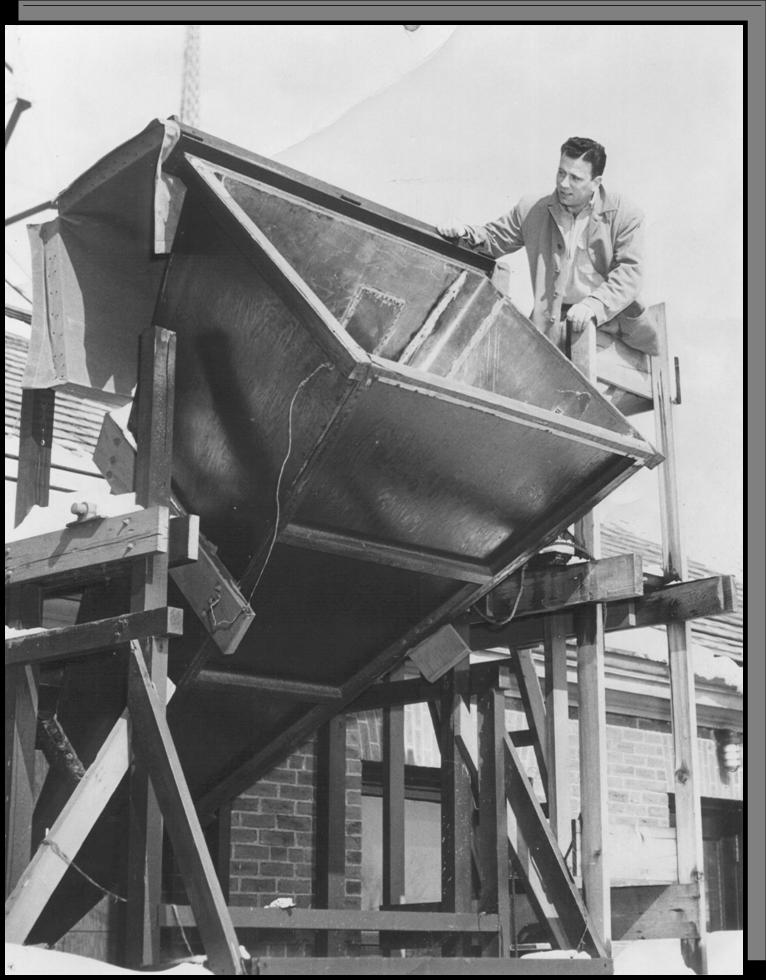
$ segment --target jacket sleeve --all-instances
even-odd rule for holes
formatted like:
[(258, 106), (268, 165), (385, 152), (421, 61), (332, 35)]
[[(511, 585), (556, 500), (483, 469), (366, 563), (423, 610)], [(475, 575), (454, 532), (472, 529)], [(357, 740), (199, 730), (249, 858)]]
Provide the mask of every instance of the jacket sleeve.
[(592, 308), (596, 316), (597, 327), (615, 317), (638, 297), (641, 289), (643, 276), (643, 213), (634, 207), (628, 206), (618, 212), (616, 216), (612, 260), (608, 274), (604, 282), (589, 296), (581, 301)]
[(484, 225), (467, 225), (467, 234), (461, 241), (475, 250), (496, 258), (516, 251), (524, 247), (522, 224), (523, 216), (521, 201), (509, 212), (497, 219)]

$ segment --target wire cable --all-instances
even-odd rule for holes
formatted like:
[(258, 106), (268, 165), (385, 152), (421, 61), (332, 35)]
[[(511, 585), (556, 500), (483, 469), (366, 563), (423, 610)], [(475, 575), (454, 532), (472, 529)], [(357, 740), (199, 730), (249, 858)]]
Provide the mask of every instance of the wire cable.
[(293, 411), (298, 396), (302, 390), (323, 368), (331, 369), (330, 363), (323, 362), (319, 365), (299, 383), (291, 399), (288, 414), (288, 432), (287, 449), (278, 474), (275, 493), (275, 518), (273, 535), (259, 573), (248, 597), (248, 604), (252, 604), (252, 599), (270, 560), (278, 535), (281, 516), (280, 493), (283, 476), (292, 451), (293, 429)]

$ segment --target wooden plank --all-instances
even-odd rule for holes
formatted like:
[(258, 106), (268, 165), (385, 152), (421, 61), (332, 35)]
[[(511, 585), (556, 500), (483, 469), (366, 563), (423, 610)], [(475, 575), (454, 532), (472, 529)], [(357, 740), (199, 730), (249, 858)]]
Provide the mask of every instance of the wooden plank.
[[(316, 902), (326, 910), (343, 909), (345, 902), (346, 836), (346, 716), (342, 714), (331, 719), (319, 732), (317, 747), (318, 756), (316, 814)], [(342, 952), (344, 948), (342, 938), (332, 932), (318, 938), (317, 952), (326, 956)]]
[(688, 940), (695, 940), (699, 938), (696, 920), (700, 894), (699, 883), (675, 884), (666, 885), (645, 885), (612, 888), (612, 929), (614, 939), (627, 942), (648, 939), (678, 938)]
[(78, 524), (56, 531), (6, 543), (5, 585), (17, 585), (25, 582), (52, 583), (62, 576), (77, 572), (82, 573), (84, 578), (95, 575), (93, 567), (112, 568), (115, 564), (149, 555), (167, 554), (169, 545), (169, 515), (167, 507), (154, 507), (119, 516)]
[[(403, 705), (429, 702), (441, 697), (441, 685), (437, 683), (430, 683), (420, 677), (408, 680), (379, 683), (369, 688), (349, 706), (349, 713), (382, 708), (391, 705)], [(510, 688), (510, 668), (506, 660), (498, 660), (469, 666), (469, 690), (471, 694), (479, 694), (488, 687)]]
[(569, 727), (566, 646), (566, 635), (561, 613), (546, 617), (544, 624), (544, 647), (545, 667), (544, 690), (546, 730), (546, 755), (548, 778), (546, 793), (548, 804), (548, 817), (552, 830), (563, 853), (567, 852), (571, 839), (571, 826), (568, 759)]
[(451, 669), (462, 661), (469, 655), (470, 651), (460, 633), (451, 625), (447, 624), (425, 639), (409, 652), (409, 658), (427, 682), (434, 683)]
[(557, 912), (561, 929), (567, 941), (566, 948), (577, 948), (581, 942), (588, 951), (599, 956), (605, 956), (605, 947), (571, 878), (551, 829), (530, 786), (525, 770), (508, 736), (504, 738), (506, 775), (505, 786), (508, 801), (515, 818), (517, 830), (533, 859), (547, 898)]
[(367, 957), (326, 958), (320, 959), (263, 957), (257, 958), (257, 975), (410, 975), (414, 974), (439, 976), (454, 975), (472, 976), (491, 975), (536, 975), (541, 976), (570, 975), (613, 975), (612, 961), (605, 959), (523, 959), (452, 957), (427, 957), (388, 959), (371, 956)]
[(382, 754), (383, 760), (382, 824), (382, 904), (395, 905), (403, 901), (405, 893), (405, 771), (404, 710), (402, 706), (383, 708)]
[(586, 903), (595, 928), (606, 944), (610, 942), (609, 931), (611, 927), (609, 871), (606, 841), (608, 835), (605, 653), (601, 605), (583, 608), (576, 616), (577, 639), (578, 725), (580, 752), (580, 789), (582, 824), (580, 864)]
[(647, 403), (646, 410), (651, 410), (652, 404), (651, 366), (649, 356), (631, 348), (620, 341), (600, 331), (596, 331), (596, 376), (599, 381), (638, 396)]
[(149, 674), (142, 649), (137, 641), (132, 641), (128, 683), (133, 742), (151, 779), (165, 819), (176, 859), (206, 951), (212, 972), (240, 975), (244, 972), (235, 933), (221, 889), (188, 789), (162, 706)]
[(269, 676), (229, 672), (206, 669), (200, 671), (195, 680), (197, 684), (215, 687), (233, 687), (250, 689), (255, 693), (269, 693), (293, 700), (311, 702), (330, 702), (339, 700), (341, 696), (341, 689), (334, 686)]
[(282, 544), (357, 559), (461, 581), (483, 584), (491, 580), (490, 568), (478, 562), (464, 561), (424, 549), (373, 541), (344, 533), (290, 523), (279, 532), (278, 541)]
[[(128, 770), (129, 761), (128, 711), (121, 715), (104, 742), (100, 751), (71, 795), (47, 835), (45, 840), (55, 843), (56, 847), (70, 859), (74, 859), (102, 811)], [(43, 841), (6, 902), (6, 941), (20, 943), (25, 941), (55, 889), (67, 871), (67, 866), (58, 856), (52, 847)]]
[[(126, 709), (118, 719), (105, 739), (96, 757), (68, 799), (46, 836), (47, 840), (56, 844), (59, 850), (71, 859), (75, 857), (103, 810), (129, 769), (130, 757), (130, 720)], [(58, 856), (52, 847), (42, 843), (6, 902), (6, 941), (23, 943), (67, 870), (67, 866)], [(169, 698), (174, 689), (169, 683)]]
[[(13, 889), (31, 855), (32, 816), (35, 792), (35, 752), (38, 700), (36, 673), (29, 667), (18, 667), (7, 672), (5, 690), (5, 774), (6, 896)], [(55, 390), (23, 389), (21, 402), (19, 449), (14, 523), (17, 527), (34, 505), (44, 506), (48, 505), (55, 402)], [(27, 586), (8, 597), (7, 622), (18, 629), (40, 626), (42, 609), (40, 589)]]
[[(611, 602), (643, 596), (644, 590), (642, 557), (633, 553), (603, 559), (579, 562), (561, 567), (525, 572), (523, 587), (514, 616), (514, 621), (525, 616), (547, 614), (592, 602)], [(518, 593), (518, 584), (510, 579), (495, 588), (488, 598), (499, 619), (507, 609), (513, 607)]]
[(34, 505), (44, 507), (48, 505), (55, 402), (55, 389), (23, 389), (21, 395), (19, 449), (14, 526), (20, 524)]
[[(471, 863), (472, 855), (472, 817), (474, 801), (469, 772), (458, 744), (458, 738), (463, 735), (464, 698), (470, 697), (469, 685), (470, 679), (469, 659), (466, 654), (462, 663), (454, 668), (442, 680), (443, 690), (440, 713), (441, 731), (439, 741), (441, 753), (442, 793), (441, 813), (442, 907), (446, 912), (466, 912), (471, 909), (472, 893)], [(450, 944), (444, 952), (459, 953), (461, 945)]]
[(503, 957), (508, 951), (511, 937), (508, 836), (506, 806), (504, 752), (503, 741), (506, 733), (505, 714), (505, 697), (503, 691), (490, 689), (478, 698), (479, 805), (479, 852), (481, 887), (478, 911), (497, 913), (499, 921), (497, 938), (484, 949), (486, 954)]
[[(724, 615), (737, 609), (733, 576), (714, 576), (666, 586), (629, 602), (616, 602), (605, 606), (605, 632), (662, 625), (670, 621), (682, 622), (697, 618)], [(470, 645), (473, 650), (487, 649), (502, 644), (518, 647), (535, 646), (544, 642), (544, 629), (545, 617), (539, 616), (514, 621), (502, 630), (491, 630), (483, 624), (471, 624)], [(561, 626), (568, 638), (575, 635), (575, 620), (572, 612), (559, 613)]]
[[(232, 656), (253, 621), (254, 613), (234, 579), (215, 553), (213, 546), (203, 537), (198, 537), (197, 561), (185, 567), (171, 567), (170, 577), (181, 592), (222, 654)], [(94, 461), (104, 475), (114, 493), (133, 491), (135, 480), (135, 449), (130, 434), (124, 430), (112, 414), (106, 414), (94, 455)], [(173, 514), (183, 516), (185, 512), (177, 500), (171, 496), (170, 508)], [(171, 522), (171, 566), (179, 564), (173, 561), (172, 536), (175, 518)]]
[(183, 610), (172, 607), (164, 607), (143, 612), (127, 614), (73, 626), (5, 639), (5, 667), (27, 664), (39, 663), (97, 652), (131, 640), (153, 635), (168, 636), (180, 636), (183, 632)]
[(522, 702), (533, 738), (534, 752), (543, 785), (547, 787), (548, 783), (547, 748), (547, 737), (545, 704), (540, 685), (530, 652), (526, 650), (511, 650), (511, 660), (516, 676)]
[[(583, 607), (575, 613), (575, 627), (577, 644), (578, 724), (580, 755), (580, 799), (582, 826), (580, 862), (584, 894), (591, 921), (607, 952), (610, 948), (611, 933), (610, 890), (607, 841), (608, 827), (607, 802), (606, 699), (604, 630), (604, 613), (602, 604), (595, 603)], [(597, 368), (596, 325), (591, 321), (579, 335), (570, 330), (569, 335), (572, 362), (592, 384), (596, 382)], [(601, 546), (600, 527), (597, 513), (594, 507), (582, 516), (575, 526), (575, 537), (579, 545), (596, 558), (600, 557)]]
[[(674, 784), (677, 834), (677, 859), (678, 881), (682, 884), (699, 882), (704, 872), (701, 805), (697, 751), (697, 715), (694, 670), (691, 660), (691, 632), (688, 622), (671, 621), (666, 627), (671, 695), (671, 712), (674, 755)], [(688, 568), (682, 540), (672, 402), (672, 387), (664, 304), (655, 308), (660, 348), (659, 356), (652, 358), (652, 382), (654, 399), (656, 439), (666, 459), (659, 471), (660, 508), (663, 550), (663, 570), (668, 578), (686, 578)], [(699, 887), (695, 919), (698, 924), (699, 940), (690, 945), (688, 952), (697, 972), (707, 973), (706, 931), (707, 914), (705, 890)]]
[[(148, 781), (149, 764), (135, 724), (133, 734), (136, 764), (131, 770), (129, 786), (128, 881), (125, 925), (126, 957), (130, 966), (139, 967), (158, 962), (160, 954), (156, 909), (161, 900), (163, 822), (158, 796), (160, 790), (156, 780)], [(136, 503), (146, 508), (160, 508), (167, 514), (170, 506), (176, 336), (172, 331), (150, 326), (140, 336), (137, 392), (134, 404), (137, 449), (135, 472)], [(131, 565), (131, 611), (139, 612), (167, 605), (168, 553), (156, 553), (140, 558)], [(166, 638), (154, 636), (140, 643), (131, 640), (131, 652), (140, 651), (142, 666), (148, 673), (164, 724), (167, 681), (168, 642)], [(147, 713), (142, 686), (137, 680), (131, 657), (128, 691), (128, 708), (133, 719)]]
[(5, 877), (6, 896), (11, 892), (29, 861), (31, 852), (31, 831), (35, 792), (35, 751), (38, 699), (37, 680), (31, 667), (19, 666), (7, 672), (5, 688), (5, 756), (6, 760), (5, 803), (6, 866)]
[[(480, 915), (472, 911), (463, 913), (400, 911), (363, 911), (347, 909), (267, 909), (236, 905), (228, 908), (232, 923), (237, 930), (255, 929), (341, 931), (427, 932), (479, 934), (496, 933), (498, 928), (498, 916), (493, 914)], [(160, 908), (160, 922), (163, 927), (176, 927), (179, 921), (184, 927), (196, 925), (192, 910), (187, 906), (177, 907), (178, 920), (171, 906), (165, 905)]]
[(214, 852), (213, 857), (218, 878), (224, 898), (228, 905), (230, 894), (231, 848), (232, 811), (234, 805), (229, 803), (223, 805), (217, 813), (213, 828), (214, 840)]
[(126, 432), (116, 419), (114, 413), (107, 413), (104, 417), (93, 455), (93, 461), (109, 484), (112, 493), (117, 494), (132, 492), (135, 488), (135, 448), (132, 435)]

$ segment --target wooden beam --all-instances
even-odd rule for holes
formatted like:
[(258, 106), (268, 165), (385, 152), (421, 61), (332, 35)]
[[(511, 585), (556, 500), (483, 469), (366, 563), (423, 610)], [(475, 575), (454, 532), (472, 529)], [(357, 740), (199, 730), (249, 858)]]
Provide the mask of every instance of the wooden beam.
[[(714, 576), (666, 586), (629, 602), (616, 602), (605, 606), (605, 632), (664, 625), (669, 621), (684, 622), (692, 619), (726, 614), (736, 609), (736, 594), (733, 576)], [(500, 630), (491, 630), (484, 624), (471, 624), (470, 645), (472, 650), (481, 650), (507, 644), (518, 648), (535, 646), (544, 642), (545, 617), (538, 616), (517, 620)], [(574, 614), (569, 611), (560, 613), (560, 627), (568, 637), (574, 636), (576, 631)]]
[(481, 886), (479, 911), (497, 913), (499, 921), (498, 937), (485, 949), (489, 955), (502, 957), (508, 954), (511, 938), (509, 874), (508, 831), (506, 807), (504, 752), (504, 738), (506, 734), (505, 713), (505, 697), (502, 690), (491, 689), (479, 697), (477, 705), (478, 714), (479, 790), (479, 851)]
[(505, 752), (505, 791), (515, 819), (515, 826), (533, 860), (547, 899), (556, 911), (561, 930), (566, 940), (566, 948), (577, 948), (580, 943), (599, 957), (606, 955), (604, 945), (569, 874), (557, 843), (530, 785), (524, 767), (508, 736), (504, 738)]
[[(316, 902), (326, 910), (343, 909), (345, 902), (346, 836), (346, 715), (340, 714), (331, 719), (319, 732), (317, 746), (316, 852), (315, 857), (316, 877)], [(345, 947), (340, 936), (330, 933), (320, 938), (317, 951), (322, 955), (332, 955), (342, 952)]]
[(463, 638), (453, 625), (447, 624), (425, 639), (409, 652), (409, 659), (428, 683), (434, 683), (455, 666), (468, 657), (470, 651)]
[(132, 641), (128, 683), (133, 740), (144, 767), (149, 774), (164, 816), (178, 867), (184, 883), (212, 971), (232, 975), (244, 974), (238, 942), (212, 861), (186, 783), (164, 712), (148, 670), (143, 651), (137, 641)]
[(374, 541), (339, 532), (290, 523), (279, 533), (278, 540), (281, 544), (343, 556), (456, 580), (481, 584), (489, 582), (492, 576), (489, 567), (477, 562), (463, 561), (432, 551)]
[[(441, 685), (437, 682), (432, 684), (421, 678), (374, 684), (348, 707), (349, 714), (365, 710), (373, 710), (390, 706), (431, 702), (441, 698)], [(468, 689), (471, 695), (476, 695), (491, 687), (509, 688), (511, 669), (506, 659), (469, 665)]]
[(18, 666), (7, 672), (5, 688), (5, 752), (6, 764), (5, 787), (5, 818), (6, 858), (5, 879), (6, 895), (11, 892), (29, 861), (32, 843), (31, 834), (35, 792), (35, 748), (37, 725), (38, 691), (36, 678), (30, 666)]
[(580, 800), (582, 820), (580, 863), (585, 899), (594, 927), (609, 948), (611, 925), (609, 867), (606, 843), (608, 833), (605, 654), (601, 605), (583, 608), (576, 616), (577, 640), (578, 724), (580, 751)]
[(25, 389), (21, 393), (19, 448), (14, 526), (20, 524), (34, 505), (44, 507), (48, 505), (52, 445), (55, 408), (55, 389)]
[(692, 883), (661, 885), (644, 885), (612, 888), (612, 930), (614, 940), (624, 942), (651, 939), (677, 938), (687, 940), (695, 940), (699, 938), (696, 919), (700, 894), (700, 883)]
[(401, 705), (383, 708), (382, 753), (383, 762), (382, 813), (382, 903), (389, 906), (399, 904), (405, 898), (405, 766), (404, 709)]
[(563, 853), (567, 852), (571, 839), (571, 826), (568, 755), (569, 731), (566, 634), (560, 613), (546, 617), (544, 624), (544, 645), (545, 667), (544, 692), (546, 732), (546, 755), (548, 778), (546, 790), (549, 823)]
[[(464, 698), (469, 698), (469, 661), (466, 655), (463, 663), (454, 668), (442, 680), (443, 690), (440, 714), (441, 733), (439, 741), (441, 753), (442, 787), (441, 822), (442, 854), (442, 908), (447, 912), (466, 912), (471, 909), (472, 893), (471, 865), (473, 796), (469, 772), (457, 741), (463, 733)], [(449, 952), (457, 952), (450, 945)]]
[(91, 579), (102, 569), (110, 568), (116, 564), (149, 555), (167, 554), (169, 545), (169, 516), (167, 507), (151, 507), (120, 516), (82, 523), (44, 534), (6, 543), (5, 577), (7, 586), (31, 582), (42, 584), (51, 583), (65, 575), (74, 579), (73, 573), (79, 573), (80, 580)]
[[(18, 667), (7, 672), (5, 688), (5, 767), (6, 896), (12, 890), (31, 856), (32, 815), (35, 791), (35, 752), (38, 700), (36, 672), (30, 667)], [(20, 422), (19, 453), (14, 522), (17, 527), (34, 505), (47, 506), (49, 499), (50, 472), (56, 392), (52, 389), (24, 389), (22, 393)], [(32, 585), (8, 595), (7, 623), (17, 628), (37, 627), (41, 624), (42, 607), (40, 590)]]
[[(493, 914), (482, 915), (471, 911), (462, 913), (399, 911), (364, 911), (345, 909), (276, 909), (256, 908), (238, 905), (228, 908), (232, 923), (237, 930), (256, 929), (338, 931), (428, 932), (477, 934), (497, 933), (498, 917)], [(165, 905), (160, 908), (160, 923), (162, 927), (177, 927), (179, 922), (185, 927), (194, 927), (196, 923), (192, 910), (187, 906), (177, 907), (178, 919), (170, 906)]]
[[(674, 783), (676, 814), (678, 882), (698, 884), (704, 874), (704, 859), (697, 745), (697, 722), (694, 668), (691, 659), (691, 632), (687, 622), (672, 621), (666, 626), (671, 694), (671, 710), (674, 756)], [(654, 400), (656, 438), (666, 459), (659, 471), (660, 508), (663, 548), (663, 570), (669, 578), (686, 578), (687, 570), (681, 527), (671, 388), (671, 378), (664, 304), (654, 308), (657, 323), (660, 351), (652, 360), (652, 384)], [(707, 973), (706, 931), (707, 913), (704, 889), (699, 887), (696, 918), (700, 939), (689, 947), (689, 954), (698, 973)]]
[[(156, 765), (165, 760), (147, 760), (146, 746), (136, 724), (133, 729), (134, 750), (137, 756), (129, 781), (128, 883), (125, 925), (126, 955), (129, 965), (139, 967), (159, 962), (160, 953), (156, 911), (161, 899), (163, 822), (158, 796), (160, 791), (156, 778), (149, 784), (149, 761)], [(174, 332), (157, 327), (150, 327), (142, 332), (139, 345), (138, 382), (134, 404), (137, 451), (135, 467), (136, 503), (145, 508), (157, 508), (168, 515), (170, 505), (176, 338)], [(167, 606), (168, 554), (155, 552), (133, 562), (131, 569), (131, 611), (137, 612)], [(152, 636), (142, 642), (131, 641), (131, 653), (139, 650), (159, 704), (158, 711), (164, 724), (167, 682), (168, 642), (164, 637)], [(128, 709), (133, 719), (147, 715), (145, 695), (131, 657), (129, 672)]]
[[(595, 602), (581, 607), (575, 614), (575, 627), (577, 644), (578, 724), (580, 755), (580, 798), (582, 829), (580, 862), (584, 893), (589, 913), (596, 931), (609, 952), (611, 938), (610, 885), (607, 847), (608, 831), (607, 799), (606, 700), (604, 624), (604, 606)], [(590, 321), (582, 332), (576, 333), (569, 326), (568, 331), (572, 362), (592, 384), (596, 384), (596, 324)], [(579, 545), (596, 558), (600, 557), (601, 549), (600, 525), (596, 509), (592, 508), (582, 516), (575, 526), (575, 538)]]
[(612, 961), (605, 959), (548, 959), (534, 960), (524, 959), (453, 957), (417, 957), (415, 966), (412, 958), (390, 959), (371, 956), (315, 959), (275, 957), (258, 958), (257, 970), (259, 975), (411, 975), (416, 971), (418, 975), (444, 976), (451, 975), (473, 976), (490, 975), (536, 975), (540, 976), (571, 975), (612, 975)]
[[(69, 797), (46, 836), (47, 842), (40, 845), (6, 903), (6, 940), (23, 944), (67, 870), (67, 866), (56, 853), (50, 842), (69, 858), (73, 860), (128, 770), (130, 762), (130, 722), (127, 708), (114, 724), (93, 761)], [(172, 697), (173, 687), (169, 681), (168, 696)]]
[(115, 724), (95, 759), (71, 795), (6, 902), (6, 941), (23, 944), (48, 901), (69, 867), (56, 853), (56, 848), (73, 860), (104, 808), (128, 770), (129, 752), (128, 716), (126, 710)]
[(172, 607), (164, 607), (143, 612), (127, 614), (68, 627), (64, 627), (10, 638), (5, 641), (5, 667), (46, 662), (98, 652), (116, 645), (152, 635), (167, 636), (180, 636), (183, 632), (183, 610)]
[[(197, 561), (184, 567), (172, 567), (181, 563), (173, 561), (173, 530), (176, 517), (171, 519), (171, 579), (180, 590), (219, 651), (224, 655), (233, 655), (253, 620), (254, 613), (231, 574), (217, 556), (213, 547), (204, 537), (198, 537)], [(130, 434), (124, 430), (111, 414), (106, 414), (94, 455), (94, 461), (115, 493), (133, 491), (135, 483), (135, 451)], [(171, 496), (170, 511), (179, 517), (185, 516), (185, 512), (177, 500)]]
[(341, 689), (334, 686), (283, 678), (204, 669), (196, 676), (195, 683), (205, 686), (246, 688), (252, 690), (254, 694), (261, 693), (268, 693), (293, 700), (319, 703), (336, 701), (341, 698)]
[(545, 704), (540, 685), (530, 652), (526, 650), (511, 650), (511, 661), (516, 677), (522, 702), (527, 718), (530, 731), (533, 737), (533, 744), (535, 756), (543, 786), (547, 787), (548, 783), (546, 713)]
[[(609, 558), (579, 562), (564, 566), (525, 572), (522, 591), (513, 619), (542, 614), (548, 614), (592, 602), (613, 602), (642, 596), (644, 592), (642, 557), (633, 553)], [(495, 588), (488, 596), (490, 607), (500, 620), (513, 607), (518, 593), (518, 584), (511, 578)]]

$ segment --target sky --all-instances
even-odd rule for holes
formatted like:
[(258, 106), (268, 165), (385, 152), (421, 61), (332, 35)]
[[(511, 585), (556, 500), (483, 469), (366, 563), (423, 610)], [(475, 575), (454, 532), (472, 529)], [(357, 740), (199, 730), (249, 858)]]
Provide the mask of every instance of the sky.
[[(413, 33), (398, 25), (205, 25), (201, 27), (200, 128), (391, 207), (433, 223), (488, 220), (507, 210), (523, 193), (551, 191), (560, 144), (569, 135), (590, 135), (607, 146), (606, 186), (631, 196), (646, 212), (647, 252), (646, 301), (667, 303), (671, 353), (680, 357), (684, 398), (675, 415), (680, 471), (681, 517), (689, 556), (721, 571), (739, 573), (742, 567), (743, 371), (742, 28), (735, 25), (425, 25)], [(7, 58), (13, 69), (5, 103), (16, 91), (34, 104), (22, 117), (6, 154), (6, 214), (52, 198), (94, 161), (157, 117), (179, 112), (184, 27), (178, 25), (56, 26), (29, 25), (6, 28)], [(603, 515), (659, 539), (656, 478), (647, 472), (626, 483), (603, 507)], [(22, 225), (6, 234), (6, 277), (29, 296), (28, 250)], [(523, 254), (510, 260), (513, 301), (526, 313), (531, 296)], [(651, 440), (653, 421), (646, 416), (638, 425)], [(24, 303), (6, 285), (6, 302)]]

